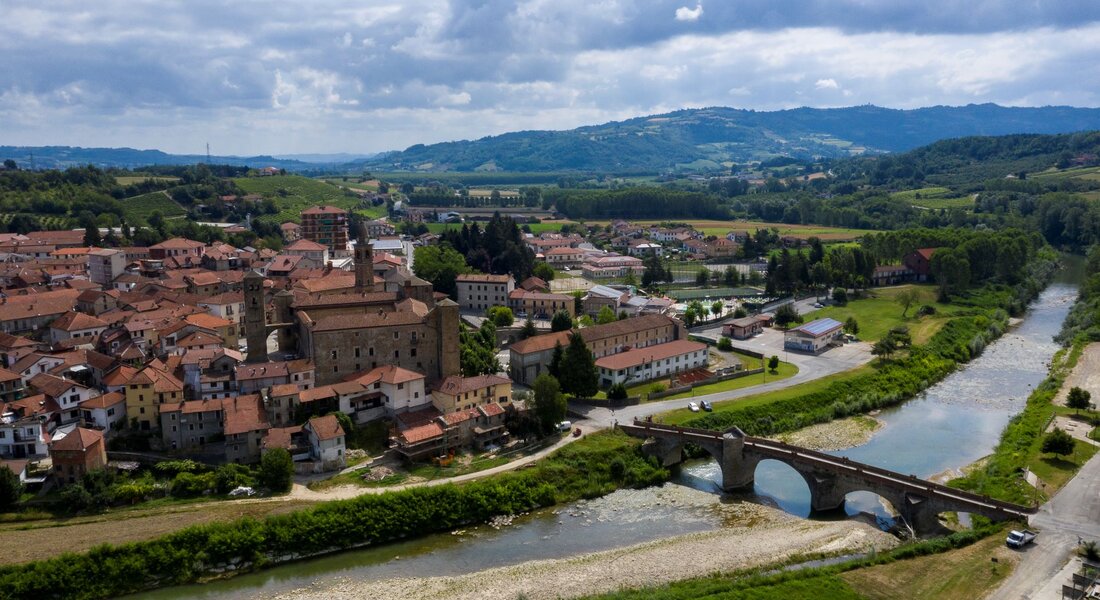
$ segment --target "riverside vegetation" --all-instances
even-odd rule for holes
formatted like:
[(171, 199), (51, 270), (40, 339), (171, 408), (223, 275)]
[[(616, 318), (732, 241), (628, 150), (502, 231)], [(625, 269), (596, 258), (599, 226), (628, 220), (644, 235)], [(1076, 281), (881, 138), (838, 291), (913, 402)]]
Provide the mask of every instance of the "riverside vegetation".
[(347, 548), (368, 546), (484, 522), (498, 515), (517, 514), (562, 502), (604, 495), (620, 487), (643, 487), (664, 482), (670, 474), (653, 460), (642, 457), (638, 442), (618, 432), (609, 432), (593, 435), (562, 449), (532, 468), (462, 485), (426, 487), (330, 502), (291, 514), (191, 527), (154, 540), (113, 546), (104, 545), (80, 554), (66, 553), (52, 559), (0, 568), (0, 598), (106, 598), (163, 586), (190, 583), (206, 577), (249, 570)]

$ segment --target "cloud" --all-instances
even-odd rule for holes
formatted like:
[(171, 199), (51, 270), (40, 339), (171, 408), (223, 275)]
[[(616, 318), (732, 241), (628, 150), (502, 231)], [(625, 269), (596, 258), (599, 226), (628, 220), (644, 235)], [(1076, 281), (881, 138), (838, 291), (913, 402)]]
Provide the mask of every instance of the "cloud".
[(876, 2), (861, 0), (740, 0), (706, 5), (683, 0), (380, 0), (366, 4), (353, 0), (297, 5), (196, 0), (176, 4), (106, 0), (79, 6), (26, 0), (6, 0), (0, 38), (0, 144), (123, 145), (192, 152), (207, 139), (222, 153), (376, 151), (528, 128), (560, 129), (691, 106), (724, 105), (769, 110), (799, 105), (876, 104), (901, 108), (974, 102), (1099, 105), (1100, 3), (1085, 0)]
[(678, 21), (682, 21), (693, 22), (698, 20), (704, 11), (700, 2), (693, 10), (685, 6), (677, 8), (675, 12), (675, 19)]

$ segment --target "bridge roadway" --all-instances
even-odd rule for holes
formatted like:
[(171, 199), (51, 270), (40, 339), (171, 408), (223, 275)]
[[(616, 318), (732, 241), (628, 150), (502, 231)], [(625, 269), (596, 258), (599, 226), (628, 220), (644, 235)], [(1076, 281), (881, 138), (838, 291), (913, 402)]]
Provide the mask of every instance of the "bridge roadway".
[(926, 530), (936, 527), (938, 513), (950, 511), (978, 514), (994, 520), (1025, 520), (1038, 509), (1005, 502), (848, 459), (775, 441), (748, 436), (735, 427), (723, 432), (666, 425), (644, 421), (636, 421), (631, 424), (620, 424), (619, 428), (631, 436), (648, 440), (644, 450), (658, 457), (665, 467), (681, 462), (683, 445), (690, 443), (703, 448), (718, 460), (722, 470), (722, 488), (727, 491), (752, 489), (755, 470), (760, 461), (768, 459), (778, 460), (792, 467), (807, 483), (811, 496), (811, 509), (818, 513), (842, 510), (846, 494), (856, 491), (870, 491), (889, 501), (908, 524), (916, 530)]

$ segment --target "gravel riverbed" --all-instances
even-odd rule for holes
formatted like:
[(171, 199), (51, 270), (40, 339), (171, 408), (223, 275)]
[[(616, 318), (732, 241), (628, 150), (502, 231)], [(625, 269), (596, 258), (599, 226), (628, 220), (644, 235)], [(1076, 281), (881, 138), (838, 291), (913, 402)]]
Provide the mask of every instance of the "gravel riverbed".
[(864, 444), (870, 440), (878, 430), (884, 426), (883, 422), (873, 416), (856, 416), (814, 425), (791, 432), (773, 436), (772, 439), (786, 443), (820, 451), (832, 451), (841, 450)]

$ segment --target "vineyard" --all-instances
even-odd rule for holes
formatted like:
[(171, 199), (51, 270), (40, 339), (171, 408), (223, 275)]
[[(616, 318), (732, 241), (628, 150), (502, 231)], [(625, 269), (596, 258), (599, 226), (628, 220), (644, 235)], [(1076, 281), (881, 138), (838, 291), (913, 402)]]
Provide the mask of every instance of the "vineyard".
[[(261, 216), (260, 220), (281, 223), (290, 221), (299, 222), (301, 211), (313, 206), (325, 205), (334, 206), (348, 210), (360, 208), (360, 198), (351, 192), (346, 192), (328, 183), (299, 176), (273, 176), (265, 177), (234, 178), (236, 185), (249, 194), (259, 194), (274, 201), (281, 211), (275, 214)], [(383, 208), (371, 208), (356, 211), (376, 218), (385, 212)]]
[(160, 212), (163, 217), (181, 216), (186, 214), (185, 209), (169, 197), (167, 193), (162, 191), (158, 191), (125, 199), (122, 204), (127, 222), (133, 225), (144, 224), (154, 212)]

